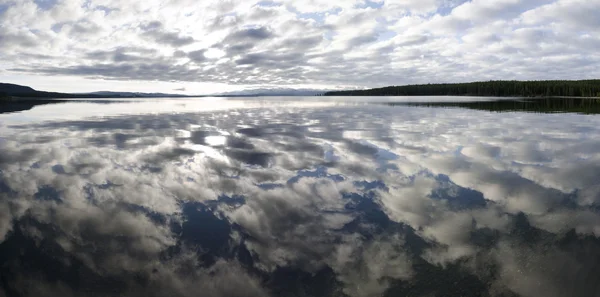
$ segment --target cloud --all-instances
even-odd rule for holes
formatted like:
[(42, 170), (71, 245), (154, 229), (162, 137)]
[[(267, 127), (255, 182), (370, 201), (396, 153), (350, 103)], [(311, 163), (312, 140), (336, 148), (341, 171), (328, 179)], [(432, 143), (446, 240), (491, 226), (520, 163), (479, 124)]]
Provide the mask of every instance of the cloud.
[(131, 47), (127, 48), (120, 47), (112, 50), (103, 50), (90, 52), (86, 53), (86, 58), (95, 61), (112, 62), (116, 63), (141, 61), (149, 59), (148, 56), (157, 53), (153, 50), (140, 48)]
[(247, 40), (263, 40), (271, 38), (273, 34), (268, 28), (264, 27), (260, 27), (258, 28), (252, 28), (244, 29), (234, 32), (226, 37), (225, 41), (236, 42)]
[[(63, 0), (42, 10), (33, 0), (6, 3), (1, 23), (0, 52), (11, 75), (57, 75), (89, 79), (202, 82), (241, 85), (341, 85), (354, 87), (496, 79), (569, 79), (592, 78), (598, 76), (596, 49), (600, 41), (595, 33), (598, 26), (594, 13), (598, 8), (594, 1), (477, 1), (348, 1), (341, 3), (322, 1), (274, 2), (270, 4), (257, 1), (208, 1), (194, 5), (188, 0), (173, 1), (163, 5), (153, 2), (143, 5), (133, 2)], [(136, 55), (125, 52), (106, 60), (107, 65), (90, 63), (89, 56), (107, 49), (134, 48), (156, 49), (151, 53)], [(219, 51), (218, 55), (206, 60), (198, 53), (206, 48)], [(199, 54), (188, 57), (192, 62), (173, 54), (177, 51)], [(128, 67), (112, 69), (117, 63), (129, 63)], [(256, 72), (247, 75), (247, 66), (252, 65)], [(35, 57), (43, 50), (47, 57)]]
[(177, 32), (170, 32), (164, 29), (163, 23), (157, 21), (153, 21), (141, 27), (145, 31), (143, 35), (147, 36), (155, 41), (160, 44), (169, 45), (175, 47), (179, 47), (191, 44), (195, 42), (194, 38), (187, 36), (182, 36)]
[(10, 31), (3, 31), (0, 36), (0, 40), (2, 43), (4, 49), (9, 49), (15, 47), (33, 47), (37, 45), (36, 39), (35, 35), (28, 32), (15, 32), (11, 33)]
[(523, 13), (521, 17), (523, 22), (527, 24), (545, 24), (548, 22), (557, 22), (572, 28), (584, 28), (593, 30), (598, 28), (598, 20), (594, 17), (592, 12), (599, 7), (598, 3), (586, 1), (566, 1), (562, 0), (540, 6)]

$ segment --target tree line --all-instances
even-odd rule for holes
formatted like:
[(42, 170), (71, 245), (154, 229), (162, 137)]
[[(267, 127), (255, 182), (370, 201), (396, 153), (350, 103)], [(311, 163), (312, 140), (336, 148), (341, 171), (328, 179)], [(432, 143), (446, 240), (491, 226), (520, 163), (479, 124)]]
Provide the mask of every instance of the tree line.
[(491, 81), (464, 83), (408, 85), (404, 86), (393, 86), (363, 90), (357, 90), (335, 91), (325, 93), (326, 96), (486, 96), (509, 97), (600, 97), (600, 80), (580, 80), (576, 81), (562, 80), (550, 80), (546, 81)]

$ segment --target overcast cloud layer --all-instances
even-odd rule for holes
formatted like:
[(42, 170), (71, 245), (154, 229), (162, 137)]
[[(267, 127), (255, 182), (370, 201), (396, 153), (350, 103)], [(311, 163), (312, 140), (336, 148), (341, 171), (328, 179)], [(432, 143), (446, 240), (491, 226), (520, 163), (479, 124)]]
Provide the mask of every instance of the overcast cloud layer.
[(248, 86), (296, 86), (365, 87), (413, 83), (446, 82), (497, 79), (578, 79), (600, 77), (600, 23), (597, 13), (600, 9), (600, 1), (594, 0), (363, 0), (359, 1), (303, 0), (294, 1), (182, 0), (119, 1), (109, 0), (0, 0), (0, 79), (22, 82), (28, 79), (39, 86), (44, 79), (60, 77), (112, 80), (103, 85), (120, 85), (119, 81), (155, 81), (164, 87), (181, 86), (210, 83), (215, 90)]

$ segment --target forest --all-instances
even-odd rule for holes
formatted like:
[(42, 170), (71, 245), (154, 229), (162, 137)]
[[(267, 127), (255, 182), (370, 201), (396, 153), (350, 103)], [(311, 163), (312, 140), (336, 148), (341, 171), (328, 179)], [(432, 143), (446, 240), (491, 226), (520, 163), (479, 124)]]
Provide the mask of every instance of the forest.
[(600, 97), (600, 80), (580, 80), (576, 81), (564, 80), (549, 80), (547, 81), (488, 81), (465, 83), (441, 84), (429, 84), (417, 85), (395, 86), (362, 90), (357, 90), (335, 91), (325, 93), (324, 96), (485, 96), (508, 97)]

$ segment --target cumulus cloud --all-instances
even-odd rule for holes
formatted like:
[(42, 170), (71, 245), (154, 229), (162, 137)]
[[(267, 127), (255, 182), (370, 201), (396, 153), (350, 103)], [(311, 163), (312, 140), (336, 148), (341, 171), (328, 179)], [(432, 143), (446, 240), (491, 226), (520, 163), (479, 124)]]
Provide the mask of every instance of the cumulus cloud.
[[(599, 27), (594, 12), (600, 8), (595, 1), (540, 0), (530, 1), (410, 1), (345, 1), (338, 3), (327, 1), (208, 1), (193, 3), (189, 1), (151, 2), (141, 5), (133, 1), (92, 1), (64, 0), (47, 2), (27, 0), (4, 3), (2, 11), (0, 42), (0, 54), (10, 75), (57, 75), (93, 79), (181, 82), (206, 82), (236, 85), (340, 85), (357, 87), (452, 81), (496, 79), (571, 79), (598, 77), (596, 49), (600, 43), (595, 30)], [(126, 51), (102, 54), (109, 49), (124, 49), (133, 47), (155, 49), (133, 55)], [(211, 48), (221, 52), (216, 59), (205, 59), (201, 52)], [(35, 55), (44, 52), (45, 58)]]

